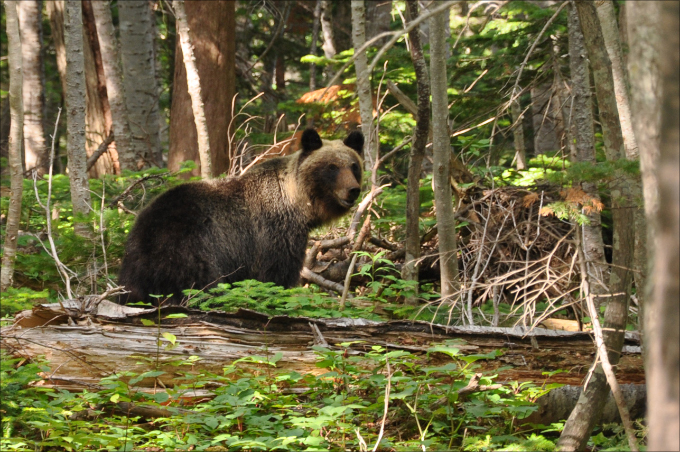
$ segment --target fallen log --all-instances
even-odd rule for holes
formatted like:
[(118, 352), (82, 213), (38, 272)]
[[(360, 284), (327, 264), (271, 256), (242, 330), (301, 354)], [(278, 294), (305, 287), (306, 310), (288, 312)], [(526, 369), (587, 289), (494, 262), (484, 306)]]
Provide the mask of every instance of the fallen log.
[[(197, 357), (192, 367), (203, 372), (221, 374), (224, 366), (240, 358), (259, 356), (264, 362), (280, 352), (277, 368), (318, 375), (326, 370), (316, 367), (317, 353), (311, 348), (322, 339), (333, 348), (339, 348), (339, 343), (354, 342), (346, 352), (350, 354), (360, 354), (376, 345), (420, 354), (429, 361), (447, 360), (442, 354), (424, 355), (432, 344), (455, 339), (455, 346), (462, 354), (483, 353), (499, 349), (504, 352), (498, 359), (478, 361), (480, 372), (493, 372), (502, 367), (497, 381), (546, 381), (543, 372), (560, 369), (570, 371), (550, 377), (550, 382), (581, 385), (595, 350), (590, 333), (541, 329), (436, 325), (425, 322), (403, 320), (384, 322), (345, 318), (319, 319), (278, 316), (271, 317), (257, 312), (241, 309), (234, 313), (200, 311), (177, 306), (145, 309), (119, 305), (92, 297), (55, 304), (44, 304), (18, 314), (13, 325), (0, 329), (0, 347), (30, 360), (44, 354), (51, 370), (44, 375), (46, 386), (58, 386), (68, 389), (81, 389), (97, 384), (105, 376), (128, 371), (139, 374), (152, 369), (154, 361), (166, 373), (157, 379), (147, 378), (137, 383), (137, 387), (171, 386), (183, 382), (176, 363)], [(624, 355), (618, 369), (622, 383), (644, 383), (638, 334), (627, 333)], [(162, 333), (168, 333), (177, 338), (173, 347), (170, 342)], [(157, 323), (160, 316), (162, 325), (145, 326), (143, 321)], [(182, 318), (168, 318), (172, 314), (184, 314)]]

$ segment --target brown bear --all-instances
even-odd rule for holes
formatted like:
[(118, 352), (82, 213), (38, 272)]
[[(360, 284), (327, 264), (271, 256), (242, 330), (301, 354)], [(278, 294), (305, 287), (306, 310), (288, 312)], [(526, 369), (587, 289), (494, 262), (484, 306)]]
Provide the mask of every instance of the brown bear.
[(322, 140), (316, 130), (308, 129), (300, 137), (301, 150), (289, 156), (271, 159), (255, 166), (248, 172), (238, 177), (188, 183), (173, 188), (158, 197), (139, 214), (127, 240), (125, 254), (119, 274), (119, 284), (129, 291), (118, 300), (123, 303), (142, 301), (158, 303), (151, 295), (172, 295), (167, 304), (181, 304), (184, 289), (205, 289), (220, 283), (254, 279), (289, 288), (297, 283), (303, 265), (309, 230), (338, 218), (348, 212), (359, 196), (361, 187), (362, 151), (365, 137), (359, 132), (351, 132), (345, 140)]

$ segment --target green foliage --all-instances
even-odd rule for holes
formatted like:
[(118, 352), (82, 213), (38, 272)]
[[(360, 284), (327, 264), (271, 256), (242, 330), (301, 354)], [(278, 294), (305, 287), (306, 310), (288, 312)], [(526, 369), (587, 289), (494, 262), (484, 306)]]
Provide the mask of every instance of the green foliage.
[(232, 284), (222, 283), (207, 291), (191, 290), (184, 291), (185, 295), (189, 298), (188, 307), (197, 307), (204, 310), (217, 310), (231, 312), (244, 308), (272, 315), (280, 315), (318, 317), (358, 317), (378, 320), (379, 318), (368, 308), (354, 307), (349, 304), (340, 312), (338, 299), (317, 290), (300, 287), (285, 289), (270, 282), (266, 283), (254, 280), (244, 280)]
[(20, 288), (9, 287), (6, 292), (0, 293), (0, 317), (4, 318), (11, 316), (16, 313), (25, 310), (29, 310), (33, 308), (36, 303), (46, 302), (49, 295), (48, 290), (36, 291), (29, 288), (19, 287)]
[[(43, 389), (27, 384), (40, 380), (37, 372), (48, 370), (34, 364), (16, 367), (17, 360), (2, 356), (2, 450), (76, 450), (93, 449), (122, 450), (157, 448), (164, 450), (207, 450), (211, 447), (222, 447), (231, 450), (266, 450), (355, 449), (359, 448), (357, 428), (367, 444), (376, 441), (379, 427), (374, 421), (382, 417), (389, 386), (388, 413), (393, 425), (401, 425), (399, 437), (389, 423), (380, 447), (407, 450), (424, 445), (432, 449), (449, 449), (463, 444), (464, 429), (472, 429), (482, 438), (488, 434), (500, 445), (511, 445), (523, 439), (514, 435), (512, 424), (518, 422), (535, 409), (525, 388), (501, 386), (459, 397), (459, 392), (478, 369), (475, 362), (481, 359), (495, 359), (497, 352), (481, 355), (462, 355), (453, 341), (430, 348), (428, 353), (446, 355), (444, 364), (430, 367), (422, 366), (420, 357), (408, 352), (373, 346), (360, 353), (364, 346), (359, 342), (351, 342), (332, 349), (317, 346), (317, 366), (326, 371), (318, 376), (282, 370), (277, 367), (281, 354), (245, 357), (226, 365), (222, 375), (185, 371), (199, 362), (196, 356), (174, 362), (182, 383), (155, 394), (137, 391), (133, 386), (146, 378), (162, 379), (165, 372), (153, 370), (141, 373), (124, 372), (102, 378), (97, 392), (70, 393), (62, 390)], [(120, 402), (167, 409), (169, 416), (155, 419), (149, 429), (138, 425), (139, 418), (109, 413)], [(188, 391), (208, 387), (215, 397), (179, 411), (174, 411)], [(492, 385), (493, 376), (483, 376), (479, 384)], [(526, 444), (537, 444), (538, 437), (528, 437)], [(292, 387), (306, 387), (305, 392), (286, 390)], [(465, 444), (476, 444), (468, 435)]]

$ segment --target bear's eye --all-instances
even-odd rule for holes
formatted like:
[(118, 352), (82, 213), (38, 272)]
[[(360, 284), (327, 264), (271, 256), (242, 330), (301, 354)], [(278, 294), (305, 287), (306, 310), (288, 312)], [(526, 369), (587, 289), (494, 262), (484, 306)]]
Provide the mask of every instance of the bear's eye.
[(330, 164), (329, 167), (330, 171), (335, 172), (339, 170), (338, 166), (334, 164)]

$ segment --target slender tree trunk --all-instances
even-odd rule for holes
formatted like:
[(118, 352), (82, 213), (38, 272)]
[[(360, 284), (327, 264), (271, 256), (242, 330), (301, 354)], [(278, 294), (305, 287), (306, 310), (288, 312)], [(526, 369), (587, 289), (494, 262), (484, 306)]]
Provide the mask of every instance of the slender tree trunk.
[(192, 108), (197, 132), (198, 144), (198, 151), (200, 159), (201, 169), (201, 175), (203, 179), (210, 179), (212, 176), (212, 168), (209, 138), (204, 106), (202, 98), (200, 82), (190, 31), (184, 5), (184, 0), (173, 0), (173, 7), (177, 22), (178, 36), (181, 44), (184, 62), (187, 74), (188, 91), (191, 98)]
[(25, 170), (36, 169), (41, 176), (47, 171), (48, 160), (46, 140), (44, 131), (45, 89), (43, 54), (42, 46), (43, 42), (42, 29), (42, 0), (37, 0), (19, 1), (19, 16), (23, 62), (24, 148), (24, 154)]
[(17, 241), (21, 214), (23, 183), (21, 151), (24, 127), (22, 89), (22, 48), (18, 15), (18, 2), (5, 0), (6, 28), (8, 41), (9, 75), (10, 79), (9, 96), (11, 121), (8, 145), (8, 152), (10, 172), (10, 202), (8, 210), (2, 261), (2, 269), (0, 275), (0, 291), (5, 292), (13, 283), (14, 266), (17, 249)]
[[(356, 88), (359, 100), (362, 129), (363, 134), (366, 138), (366, 144), (364, 152), (365, 170), (370, 171), (375, 163), (377, 154), (377, 140), (376, 131), (373, 125), (373, 105), (371, 85), (366, 52), (365, 51), (357, 55), (355, 61), (356, 77), (357, 75)], [(358, 49), (365, 44), (365, 15), (364, 0), (351, 0), (352, 14), (352, 41), (355, 49)]]
[(448, 106), (446, 60), (446, 38), (448, 34), (446, 26), (448, 20), (449, 8), (430, 17), (430, 66), (432, 101), (433, 133), (433, 175), (439, 243), (439, 249), (441, 276), (441, 292), (442, 298), (449, 298), (456, 292), (458, 279), (458, 265), (455, 221), (453, 210), (450, 177), (451, 146), (448, 131)]
[[(628, 81), (622, 55), (619, 30), (612, 0), (606, 0), (596, 3), (597, 11), (602, 30), (603, 37), (612, 66), (612, 72), (620, 123), (624, 142), (626, 159), (637, 160), (639, 156), (639, 150), (634, 130), (628, 91)], [(634, 200), (639, 200), (640, 207), (634, 211), (635, 227), (635, 238), (634, 275), (638, 298), (641, 305), (644, 305), (644, 295), (647, 277), (647, 244), (645, 211), (642, 206), (642, 183), (640, 179), (631, 178), (632, 184), (631, 188)]]
[[(310, 54), (316, 56), (318, 44), (320, 23), (321, 17), (321, 6), (322, 0), (316, 0), (316, 3), (314, 11), (312, 33), (312, 41), (311, 45)], [(317, 67), (315, 63), (310, 63), (310, 79), (309, 90), (310, 92), (316, 90), (316, 69)], [(308, 116), (308, 120), (310, 119)]]
[(155, 73), (155, 60), (153, 42), (152, 12), (147, 0), (128, 0), (118, 2), (120, 25), (120, 34), (121, 50), (124, 73), (124, 86), (129, 124), (132, 135), (132, 145), (136, 159), (144, 161), (146, 166), (163, 166), (162, 153), (160, 146), (158, 93), (157, 80)]
[(520, 105), (519, 98), (516, 98), (511, 105), (511, 114), (512, 120), (515, 125), (513, 129), (513, 137), (515, 149), (515, 157), (517, 170), (524, 170), (527, 168), (526, 159), (526, 151), (523, 127), (523, 119), (522, 110)]
[[(66, 1), (64, 5), (64, 27), (66, 62), (66, 80), (67, 144), (69, 178), (74, 216), (87, 216), (90, 209), (90, 196), (87, 171), (87, 161), (85, 135), (85, 97), (82, 93), (86, 91), (85, 68), (83, 50), (82, 9), (80, 2)], [(89, 236), (87, 223), (80, 221), (76, 218), (73, 223), (76, 234), (83, 236)]]
[[(416, 127), (410, 153), (407, 181), (406, 221), (405, 260), (402, 269), (402, 276), (404, 280), (418, 281), (419, 271), (418, 259), (420, 258), (421, 251), (419, 221), (420, 217), (420, 178), (430, 127), (430, 95), (429, 76), (426, 63), (423, 55), (418, 26), (409, 32), (410, 52), (415, 71), (417, 84), (417, 104)], [(418, 17), (418, 7), (417, 0), (407, 0), (407, 19), (412, 20)], [(406, 302), (414, 304), (417, 300), (413, 299)]]
[(663, 44), (659, 54), (665, 55), (661, 62), (661, 88), (663, 92), (661, 134), (657, 172), (659, 204), (664, 207), (657, 210), (656, 218), (658, 239), (656, 248), (653, 296), (650, 300), (654, 317), (645, 330), (648, 345), (647, 376), (648, 450), (669, 451), (680, 450), (680, 440), (678, 436), (680, 429), (680, 337), (678, 326), (680, 322), (680, 164), (680, 72), (680, 59), (677, 51), (680, 46), (679, 32), (680, 28), (680, 10), (678, 2), (661, 2), (661, 18), (658, 28)]
[(125, 103), (125, 96), (120, 55), (113, 26), (109, 0), (97, 0), (91, 2), (93, 10), (101, 52), (103, 65), (106, 81), (106, 86), (112, 119), (112, 128), (115, 139), (115, 144), (120, 164), (121, 170), (138, 170), (130, 140), (131, 135)]
[[(573, 156), (575, 162), (596, 163), (594, 126), (592, 98), (586, 47), (577, 12), (574, 7), (570, 5), (568, 13), (568, 30), (572, 97), (569, 130), (570, 141), (574, 142), (575, 152)], [(605, 256), (600, 213), (595, 210), (588, 214), (589, 224), (582, 226), (583, 249), (585, 254), (591, 293), (601, 295), (608, 293), (609, 269)], [(581, 182), (581, 188), (593, 199), (600, 200), (597, 184), (591, 181)], [(595, 297), (596, 303), (599, 309), (600, 298)]]
[[(232, 101), (235, 93), (235, 15), (234, 2), (191, 1), (184, 4), (192, 41), (197, 70), (199, 75), (210, 143), (212, 170), (213, 177), (229, 172), (230, 164), (230, 129)], [(188, 92), (187, 71), (184, 63), (182, 47), (178, 36), (175, 55), (175, 67), (170, 118), (170, 146), (168, 156), (168, 167), (173, 171), (179, 168), (181, 163), (187, 160), (200, 161), (198, 149), (198, 139), (192, 107), (192, 99)], [(198, 166), (191, 175), (199, 175), (202, 169)]]
[[(632, 201), (629, 188), (624, 185), (627, 181), (623, 181), (619, 186), (612, 187), (612, 212), (614, 236), (613, 255), (613, 266), (610, 278), (611, 295), (605, 313), (604, 338), (609, 354), (609, 359), (612, 365), (616, 365), (620, 358), (628, 313), (628, 302), (632, 277), (630, 269), (633, 262), (634, 246), (634, 230), (633, 215), (630, 208)], [(575, 2), (586, 45), (595, 84), (607, 160), (614, 161), (625, 157), (624, 144), (619, 122), (610, 63), (604, 43), (594, 3), (588, 1), (580, 0)], [(584, 448), (591, 433), (595, 420), (601, 413), (609, 388), (601, 365), (597, 364), (586, 390), (581, 395), (565, 426), (558, 442), (558, 448), (565, 451), (580, 450)], [(618, 179), (624, 179), (620, 173)]]

